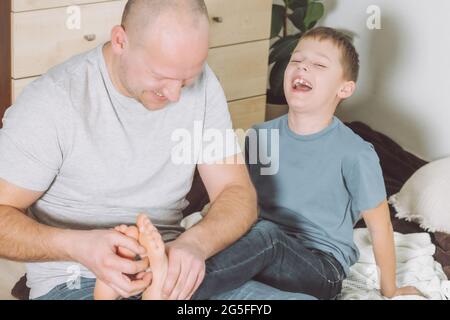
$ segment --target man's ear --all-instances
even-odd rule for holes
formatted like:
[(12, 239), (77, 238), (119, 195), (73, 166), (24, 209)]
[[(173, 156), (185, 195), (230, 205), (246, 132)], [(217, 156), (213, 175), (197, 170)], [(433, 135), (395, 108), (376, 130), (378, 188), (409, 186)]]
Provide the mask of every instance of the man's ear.
[(356, 88), (356, 83), (353, 81), (346, 81), (341, 87), (339, 90), (338, 95), (339, 98), (342, 99), (346, 99), (353, 95), (354, 92)]
[(122, 53), (126, 46), (128, 41), (128, 38), (126, 33), (122, 26), (118, 25), (112, 29), (111, 34), (111, 43), (112, 49), (114, 53), (119, 55)]

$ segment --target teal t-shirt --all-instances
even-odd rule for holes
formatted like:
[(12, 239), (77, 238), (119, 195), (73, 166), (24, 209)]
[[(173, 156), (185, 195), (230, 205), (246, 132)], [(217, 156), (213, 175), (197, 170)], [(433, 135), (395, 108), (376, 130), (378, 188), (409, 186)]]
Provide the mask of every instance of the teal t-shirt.
[[(257, 134), (252, 137), (248, 135), (246, 141), (246, 159), (250, 174), (257, 191), (260, 217), (274, 222), (289, 234), (299, 238), (306, 247), (330, 253), (340, 262), (347, 275), (350, 266), (358, 261), (359, 252), (353, 240), (353, 229), (360, 217), (362, 212), (379, 206), (386, 198), (386, 191), (379, 159), (372, 145), (361, 138), (341, 122), (338, 118), (334, 117), (331, 125), (319, 132), (311, 135), (298, 135), (289, 129), (287, 115), (253, 127)], [(272, 130), (279, 130), (279, 147), (271, 139)], [(260, 170), (270, 167), (279, 169), (268, 175)], [(258, 144), (257, 155), (250, 156), (248, 151), (255, 151), (255, 140)], [(279, 148), (279, 156), (276, 160), (277, 150)], [(274, 160), (280, 162), (274, 166)], [(265, 157), (260, 155), (270, 155)]]

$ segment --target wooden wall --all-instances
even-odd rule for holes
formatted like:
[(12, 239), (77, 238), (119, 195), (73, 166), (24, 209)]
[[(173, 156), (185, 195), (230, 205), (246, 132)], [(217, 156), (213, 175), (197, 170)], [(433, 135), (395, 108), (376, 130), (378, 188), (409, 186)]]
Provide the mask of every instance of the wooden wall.
[[(0, 119), (2, 119), (5, 111), (11, 104), (11, 0), (0, 0)], [(0, 121), (0, 127), (2, 125)]]

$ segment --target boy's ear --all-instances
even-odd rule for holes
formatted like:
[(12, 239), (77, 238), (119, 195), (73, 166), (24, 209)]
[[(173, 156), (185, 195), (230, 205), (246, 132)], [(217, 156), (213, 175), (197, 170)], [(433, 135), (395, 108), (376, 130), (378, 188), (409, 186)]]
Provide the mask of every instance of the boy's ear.
[(356, 83), (353, 81), (346, 81), (341, 87), (339, 90), (338, 95), (339, 98), (342, 99), (346, 99), (353, 95), (354, 92), (356, 88)]

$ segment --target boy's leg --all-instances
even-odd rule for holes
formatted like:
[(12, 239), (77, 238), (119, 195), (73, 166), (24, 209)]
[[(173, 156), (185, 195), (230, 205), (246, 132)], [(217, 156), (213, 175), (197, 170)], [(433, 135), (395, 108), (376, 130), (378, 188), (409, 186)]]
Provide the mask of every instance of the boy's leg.
[(96, 283), (96, 279), (81, 278), (80, 283), (80, 287), (76, 289), (68, 287), (66, 283), (60, 285), (51, 290), (49, 293), (34, 300), (94, 300), (94, 290)]
[(239, 288), (272, 263), (275, 257), (273, 237), (277, 235), (278, 226), (270, 222), (262, 220), (255, 225), (248, 233), (232, 245), (215, 256), (206, 261), (206, 273), (204, 281), (193, 297), (194, 300), (205, 300), (215, 295), (233, 290)]
[(340, 292), (345, 275), (344, 271), (341, 265), (331, 254), (327, 254), (318, 250), (307, 248), (303, 245), (301, 240), (286, 234), (285, 237), (278, 237), (278, 242), (275, 247), (277, 255), (275, 262), (266, 268), (255, 277), (255, 280), (285, 291), (294, 292), (301, 292), (323, 300), (335, 299)]
[(249, 281), (240, 287), (231, 291), (223, 293), (214, 296), (209, 300), (317, 300), (315, 297), (301, 293), (295, 293), (283, 291), (277, 289), (256, 281)]
[[(81, 278), (79, 288), (76, 289), (70, 288), (65, 283), (58, 286), (53, 289), (47, 294), (38, 298), (33, 300), (67, 300), (71, 301), (86, 300), (94, 300), (94, 289), (96, 285), (96, 279), (86, 278)], [(126, 299), (127, 300), (142, 300), (142, 294)]]
[(319, 252), (304, 247), (301, 241), (288, 235), (275, 224), (266, 220), (261, 220), (243, 237), (231, 246), (210, 259), (206, 263), (206, 275), (204, 281), (192, 299), (201, 300), (208, 299), (212, 296), (239, 288), (248, 281), (253, 279), (284, 291), (305, 293), (321, 299), (332, 299), (339, 293), (344, 275), (342, 268), (336, 260)]

